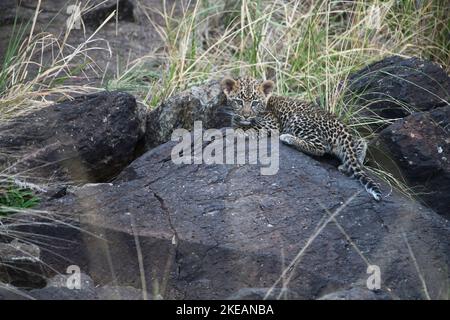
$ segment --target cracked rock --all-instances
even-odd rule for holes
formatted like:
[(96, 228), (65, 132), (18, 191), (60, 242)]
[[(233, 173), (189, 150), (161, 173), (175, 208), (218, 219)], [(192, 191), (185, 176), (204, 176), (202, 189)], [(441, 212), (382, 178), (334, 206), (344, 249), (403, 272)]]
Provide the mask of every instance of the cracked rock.
[[(289, 297), (315, 299), (335, 291), (346, 290), (354, 283), (367, 283), (367, 261), (380, 267), (382, 289), (392, 298), (425, 299), (423, 284), (417, 273), (416, 262), (427, 284), (427, 294), (434, 299), (446, 298), (450, 255), (450, 223), (423, 206), (395, 192), (377, 203), (363, 190), (359, 182), (341, 174), (335, 166), (322, 162), (281, 144), (279, 170), (275, 175), (261, 175), (261, 165), (212, 164), (178, 165), (169, 160), (175, 142), (169, 142), (149, 151), (134, 161), (112, 183), (87, 185), (56, 199), (43, 202), (40, 208), (53, 212), (69, 212), (79, 221), (78, 228), (62, 227), (55, 228), (32, 225), (24, 228), (36, 236), (43, 233), (70, 241), (66, 247), (43, 253), (42, 259), (57, 270), (65, 270), (69, 262), (60, 258), (66, 257), (101, 286), (114, 282), (121, 286), (142, 287), (142, 274), (148, 287), (158, 288), (154, 295), (166, 299), (224, 299), (236, 295), (243, 298), (261, 296), (261, 288), (277, 293), (284, 287), (289, 289)], [(282, 272), (290, 265), (283, 277), (289, 277), (288, 284), (283, 281)], [(340, 209), (334, 221), (328, 217)], [(349, 205), (340, 208), (351, 197)], [(383, 184), (384, 194), (389, 188)], [(177, 242), (173, 242), (176, 230)]]

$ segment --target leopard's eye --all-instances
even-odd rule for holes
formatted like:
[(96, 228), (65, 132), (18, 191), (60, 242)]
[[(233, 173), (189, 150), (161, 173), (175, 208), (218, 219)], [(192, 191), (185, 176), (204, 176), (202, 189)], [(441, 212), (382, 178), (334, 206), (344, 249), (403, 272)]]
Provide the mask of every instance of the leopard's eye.
[(241, 108), (243, 105), (243, 100), (239, 99), (234, 99), (233, 102), (234, 106), (237, 106), (235, 107)]

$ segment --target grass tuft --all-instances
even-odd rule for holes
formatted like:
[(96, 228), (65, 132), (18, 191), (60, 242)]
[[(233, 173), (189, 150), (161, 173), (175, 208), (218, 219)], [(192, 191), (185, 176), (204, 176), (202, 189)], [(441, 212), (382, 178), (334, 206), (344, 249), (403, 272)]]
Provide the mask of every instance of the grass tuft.
[(23, 188), (16, 185), (12, 183), (6, 186), (0, 186), (0, 216), (9, 214), (14, 213), (14, 209), (24, 209), (31, 208), (35, 206), (39, 203), (39, 199), (31, 189)]

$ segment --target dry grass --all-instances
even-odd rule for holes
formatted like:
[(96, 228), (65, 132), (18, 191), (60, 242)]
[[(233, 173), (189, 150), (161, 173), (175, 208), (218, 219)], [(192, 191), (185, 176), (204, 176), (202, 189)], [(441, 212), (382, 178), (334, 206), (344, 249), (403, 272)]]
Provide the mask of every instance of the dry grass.
[[(100, 29), (110, 20), (114, 18), (115, 14), (111, 14), (85, 41), (76, 46), (70, 45), (67, 41), (75, 21), (71, 21), (61, 35), (44, 32), (36, 32), (36, 26), (41, 4), (39, 0), (32, 20), (28, 22), (20, 21), (16, 18), (9, 44), (4, 54), (4, 59), (0, 71), (0, 121), (8, 121), (10, 118), (25, 114), (36, 108), (40, 108), (60, 99), (70, 98), (76, 95), (104, 89), (82, 84), (65, 84), (72, 79), (77, 78), (77, 83), (89, 82), (87, 72), (101, 76), (103, 72), (90, 56), (91, 52), (101, 50), (109, 54), (107, 43), (97, 36)], [(5, 173), (7, 168), (0, 174), (0, 238), (7, 243), (15, 239), (22, 243), (38, 245), (42, 251), (47, 251), (55, 255), (57, 247), (66, 245), (65, 240), (44, 235), (32, 234), (23, 230), (30, 227), (60, 226), (79, 229), (77, 222), (68, 216), (29, 208), (37, 199), (33, 192), (41, 193), (45, 191), (41, 186), (20, 181)], [(58, 272), (41, 261), (45, 267), (55, 273)], [(84, 10), (89, 10), (88, 2), (85, 2)], [(8, 286), (2, 288), (9, 291)], [(7, 153), (7, 149), (0, 152)], [(0, 264), (5, 265), (1, 260)]]
[[(181, 18), (173, 13), (177, 10), (164, 6), (163, 10), (140, 6), (165, 43), (164, 52), (140, 58), (124, 72), (128, 77), (118, 76), (117, 81), (129, 79), (134, 68), (143, 74), (151, 61), (158, 61), (159, 68), (151, 68), (150, 95), (147, 91), (141, 97), (151, 99), (147, 101), (152, 108), (169, 95), (210, 78), (221, 78), (225, 74), (249, 74), (256, 77), (276, 79), (277, 93), (314, 99), (319, 98), (322, 106), (349, 120), (355, 112), (342, 105), (340, 84), (345, 83), (349, 73), (372, 61), (378, 60), (387, 55), (395, 54), (405, 56), (412, 55), (430, 58), (443, 65), (448, 65), (449, 47), (441, 44), (442, 38), (449, 30), (444, 28), (446, 21), (444, 1), (425, 1), (417, 7), (411, 7), (413, 1), (405, 1), (408, 6), (392, 1), (244, 1), (235, 4), (232, 0), (224, 3), (201, 1), (188, 2), (182, 11)], [(164, 22), (163, 27), (152, 21), (150, 13), (159, 14)]]
[[(78, 94), (90, 92), (101, 89), (82, 84), (72, 85), (65, 85), (69, 80), (77, 76), (79, 84), (83, 82), (83, 78), (88, 82), (86, 71), (89, 70), (100, 75), (102, 71), (90, 56), (90, 52), (97, 50), (108, 50), (104, 40), (96, 37), (99, 30), (110, 20), (115, 16), (113, 12), (84, 42), (75, 46), (69, 45), (67, 41), (75, 21), (68, 25), (62, 35), (58, 35), (46, 32), (35, 33), (36, 22), (39, 14), (41, 1), (39, 0), (33, 20), (27, 23), (20, 22), (16, 19), (13, 31), (0, 72), (0, 120), (4, 121), (10, 118), (27, 112), (34, 108), (39, 108), (59, 99), (71, 97)], [(43, 60), (50, 56), (50, 61)]]

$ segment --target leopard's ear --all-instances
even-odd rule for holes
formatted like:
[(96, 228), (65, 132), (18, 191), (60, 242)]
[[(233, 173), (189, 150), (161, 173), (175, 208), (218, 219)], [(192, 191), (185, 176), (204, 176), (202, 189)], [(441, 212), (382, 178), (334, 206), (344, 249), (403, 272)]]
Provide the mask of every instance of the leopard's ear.
[(234, 79), (227, 77), (221, 81), (221, 86), (223, 91), (227, 96), (237, 87), (237, 83)]
[(275, 84), (273, 81), (269, 80), (264, 80), (260, 86), (261, 90), (266, 97), (267, 98), (269, 98), (271, 95)]

